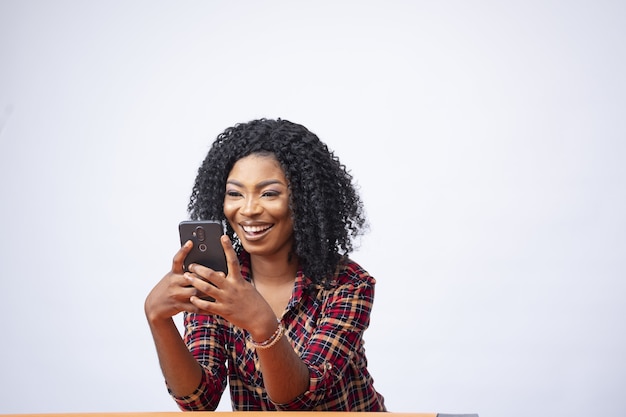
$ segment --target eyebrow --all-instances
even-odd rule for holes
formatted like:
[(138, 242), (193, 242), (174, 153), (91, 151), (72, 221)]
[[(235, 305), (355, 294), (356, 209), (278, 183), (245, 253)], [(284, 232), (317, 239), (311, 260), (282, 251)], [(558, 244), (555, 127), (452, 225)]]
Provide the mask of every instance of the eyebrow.
[[(277, 179), (270, 179), (262, 181), (255, 185), (255, 188), (260, 189), (258, 188), (263, 188), (267, 186), (276, 184), (283, 185), (284, 185), (283, 182)], [(230, 179), (231, 180), (227, 180), (227, 184), (231, 184), (240, 187), (244, 187), (244, 185), (240, 182), (236, 180)]]

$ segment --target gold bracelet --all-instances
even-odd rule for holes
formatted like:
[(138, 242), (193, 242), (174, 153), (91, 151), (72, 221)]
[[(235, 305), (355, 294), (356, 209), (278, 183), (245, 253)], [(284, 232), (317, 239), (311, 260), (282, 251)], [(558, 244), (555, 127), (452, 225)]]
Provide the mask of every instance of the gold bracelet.
[(284, 333), (284, 328), (280, 320), (277, 320), (278, 326), (275, 332), (266, 340), (262, 342), (256, 342), (250, 337), (248, 337), (250, 344), (256, 349), (268, 349), (275, 345), (282, 337)]

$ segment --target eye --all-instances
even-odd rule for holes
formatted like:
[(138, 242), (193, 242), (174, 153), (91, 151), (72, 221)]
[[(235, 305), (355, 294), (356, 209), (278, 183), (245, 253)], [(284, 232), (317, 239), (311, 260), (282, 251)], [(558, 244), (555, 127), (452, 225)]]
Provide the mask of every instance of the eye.
[(262, 197), (270, 197), (270, 198), (279, 196), (280, 194), (280, 192), (273, 190), (267, 190), (262, 193)]
[(241, 195), (242, 194), (238, 191), (234, 190), (227, 190), (226, 192), (226, 196), (231, 197), (240, 197)]

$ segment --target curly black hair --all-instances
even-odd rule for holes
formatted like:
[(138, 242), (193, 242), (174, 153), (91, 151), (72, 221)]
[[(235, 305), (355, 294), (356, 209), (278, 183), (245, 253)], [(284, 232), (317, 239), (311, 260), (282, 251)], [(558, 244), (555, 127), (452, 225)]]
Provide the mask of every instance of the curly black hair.
[(190, 218), (197, 220), (216, 219), (226, 223), (226, 232), (232, 240), (238, 254), (244, 249), (222, 212), (227, 178), (234, 164), (240, 159), (251, 154), (270, 154), (275, 156), (284, 171), (290, 189), (290, 204), (294, 222), (294, 250), (306, 275), (314, 282), (325, 284), (331, 279), (339, 261), (354, 249), (353, 240), (365, 230), (366, 222), (362, 201), (352, 180), (352, 176), (334, 154), (316, 135), (303, 126), (283, 119), (258, 119), (228, 128), (217, 137), (198, 171), (188, 207)]

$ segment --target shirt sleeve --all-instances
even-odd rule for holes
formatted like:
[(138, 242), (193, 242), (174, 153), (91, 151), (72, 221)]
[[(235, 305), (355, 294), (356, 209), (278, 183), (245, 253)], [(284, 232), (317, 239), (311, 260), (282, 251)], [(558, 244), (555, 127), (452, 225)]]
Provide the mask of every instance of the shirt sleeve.
[(333, 408), (333, 398), (339, 404), (348, 393), (342, 391), (356, 388), (348, 382), (346, 372), (351, 373), (350, 366), (354, 366), (354, 357), (363, 357), (362, 335), (369, 325), (374, 293), (375, 280), (368, 276), (354, 276), (327, 292), (323, 301), (324, 305), (315, 330), (311, 336), (304, 352), (301, 356), (303, 361), (309, 369), (310, 378), (309, 389), (304, 393), (287, 404), (274, 404), (280, 410), (307, 410), (314, 409), (324, 403), (324, 408)]
[(207, 410), (214, 411), (218, 406), (226, 385), (227, 374), (226, 361), (226, 330), (222, 319), (213, 316), (190, 313), (184, 313), (184, 340), (189, 350), (200, 364), (203, 372), (200, 384), (192, 394), (184, 397), (178, 397), (169, 392), (181, 410), (188, 411)]

